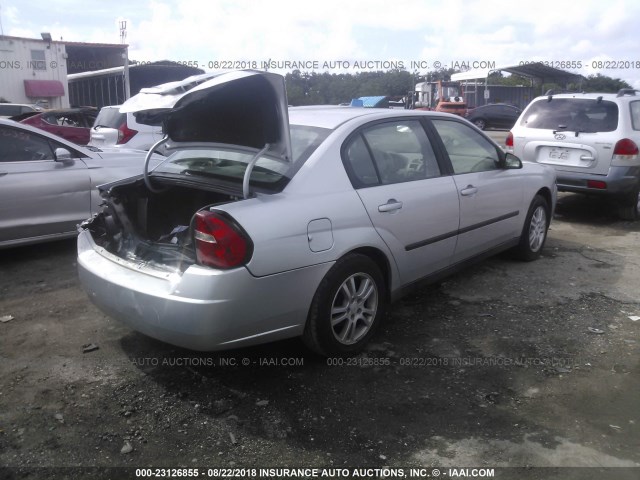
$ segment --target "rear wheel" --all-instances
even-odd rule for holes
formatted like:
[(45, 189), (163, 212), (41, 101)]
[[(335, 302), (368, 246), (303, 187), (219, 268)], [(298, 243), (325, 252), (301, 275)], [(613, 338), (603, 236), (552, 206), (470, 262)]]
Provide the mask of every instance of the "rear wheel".
[(351, 254), (338, 261), (327, 274), (320, 284), (313, 299), (302, 340), (309, 348), (325, 356), (352, 354), (359, 352), (376, 330), (382, 317), (386, 304), (386, 293), (384, 279), (377, 265), (368, 257), (358, 254)]
[(633, 192), (632, 192), (622, 199), (621, 198), (620, 204), (618, 210), (618, 214), (622, 219), (627, 220), (634, 221), (640, 219), (640, 187), (636, 187)]
[(515, 253), (518, 258), (525, 261), (531, 261), (537, 259), (540, 255), (546, 240), (549, 223), (549, 206), (547, 201), (542, 195), (536, 195), (531, 203), (524, 225), (519, 244), (514, 250)]

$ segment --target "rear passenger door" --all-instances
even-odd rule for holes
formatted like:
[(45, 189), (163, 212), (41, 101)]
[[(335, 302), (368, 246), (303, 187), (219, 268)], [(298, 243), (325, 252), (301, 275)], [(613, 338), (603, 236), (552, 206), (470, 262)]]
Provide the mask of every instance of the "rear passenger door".
[(431, 119), (453, 168), (455, 182), (460, 204), (460, 223), (454, 261), (456, 263), (487, 251), (519, 236), (522, 223), (521, 216), (527, 212), (521, 212), (523, 195), (523, 170), (509, 169), (503, 168), (497, 147), (481, 134), (469, 126), (457, 120)]
[(360, 197), (375, 228), (391, 251), (399, 269), (402, 283), (407, 284), (449, 265), (454, 252), (459, 219), (459, 204), (456, 186), (450, 175), (444, 175), (420, 120), (414, 118), (380, 122), (366, 126), (347, 139), (343, 148), (343, 161), (350, 178)]

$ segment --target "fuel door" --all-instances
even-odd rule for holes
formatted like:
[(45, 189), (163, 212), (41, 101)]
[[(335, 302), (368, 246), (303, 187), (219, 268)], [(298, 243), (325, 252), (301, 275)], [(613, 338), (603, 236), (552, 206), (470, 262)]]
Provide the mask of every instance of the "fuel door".
[(314, 252), (319, 252), (328, 250), (332, 248), (334, 242), (333, 238), (331, 221), (327, 218), (322, 218), (313, 220), (308, 224), (307, 235), (310, 250)]

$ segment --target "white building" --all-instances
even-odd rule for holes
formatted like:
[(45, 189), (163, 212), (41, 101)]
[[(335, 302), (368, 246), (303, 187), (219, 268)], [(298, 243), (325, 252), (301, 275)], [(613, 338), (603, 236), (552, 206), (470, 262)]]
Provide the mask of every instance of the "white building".
[(0, 101), (31, 104), (38, 102), (49, 108), (69, 108), (67, 78), (67, 54), (64, 42), (4, 36), (0, 36)]

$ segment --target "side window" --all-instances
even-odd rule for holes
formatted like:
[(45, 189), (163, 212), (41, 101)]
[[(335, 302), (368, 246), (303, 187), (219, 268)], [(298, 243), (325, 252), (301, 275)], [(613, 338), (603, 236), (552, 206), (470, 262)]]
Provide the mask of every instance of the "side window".
[(7, 127), (0, 127), (0, 162), (26, 161), (37, 160), (54, 160), (53, 152), (48, 141), (40, 137), (29, 132)]
[(45, 114), (47, 115), (43, 115), (42, 118), (46, 123), (53, 125), (57, 125), (57, 118), (52, 114)]
[(63, 126), (78, 127), (82, 126), (82, 121), (79, 114), (72, 113), (70, 114), (62, 114), (57, 116), (56, 121), (57, 125)]
[(634, 101), (629, 103), (630, 107), (632, 124), (632, 128), (635, 130), (640, 130), (640, 101)]
[(375, 168), (367, 147), (361, 135), (358, 135), (350, 141), (345, 150), (345, 161), (350, 171), (352, 182), (356, 188), (370, 186), (379, 184), (378, 175)]
[(500, 161), (496, 147), (481, 135), (467, 126), (457, 121), (439, 120), (431, 120), (441, 138), (451, 161), (455, 175), (473, 172), (496, 170), (500, 168)]
[(390, 184), (411, 181), (440, 176), (440, 170), (432, 147), (420, 122), (415, 120), (404, 120), (396, 122), (391, 122), (373, 126), (363, 131), (363, 136), (371, 152), (382, 184)]

